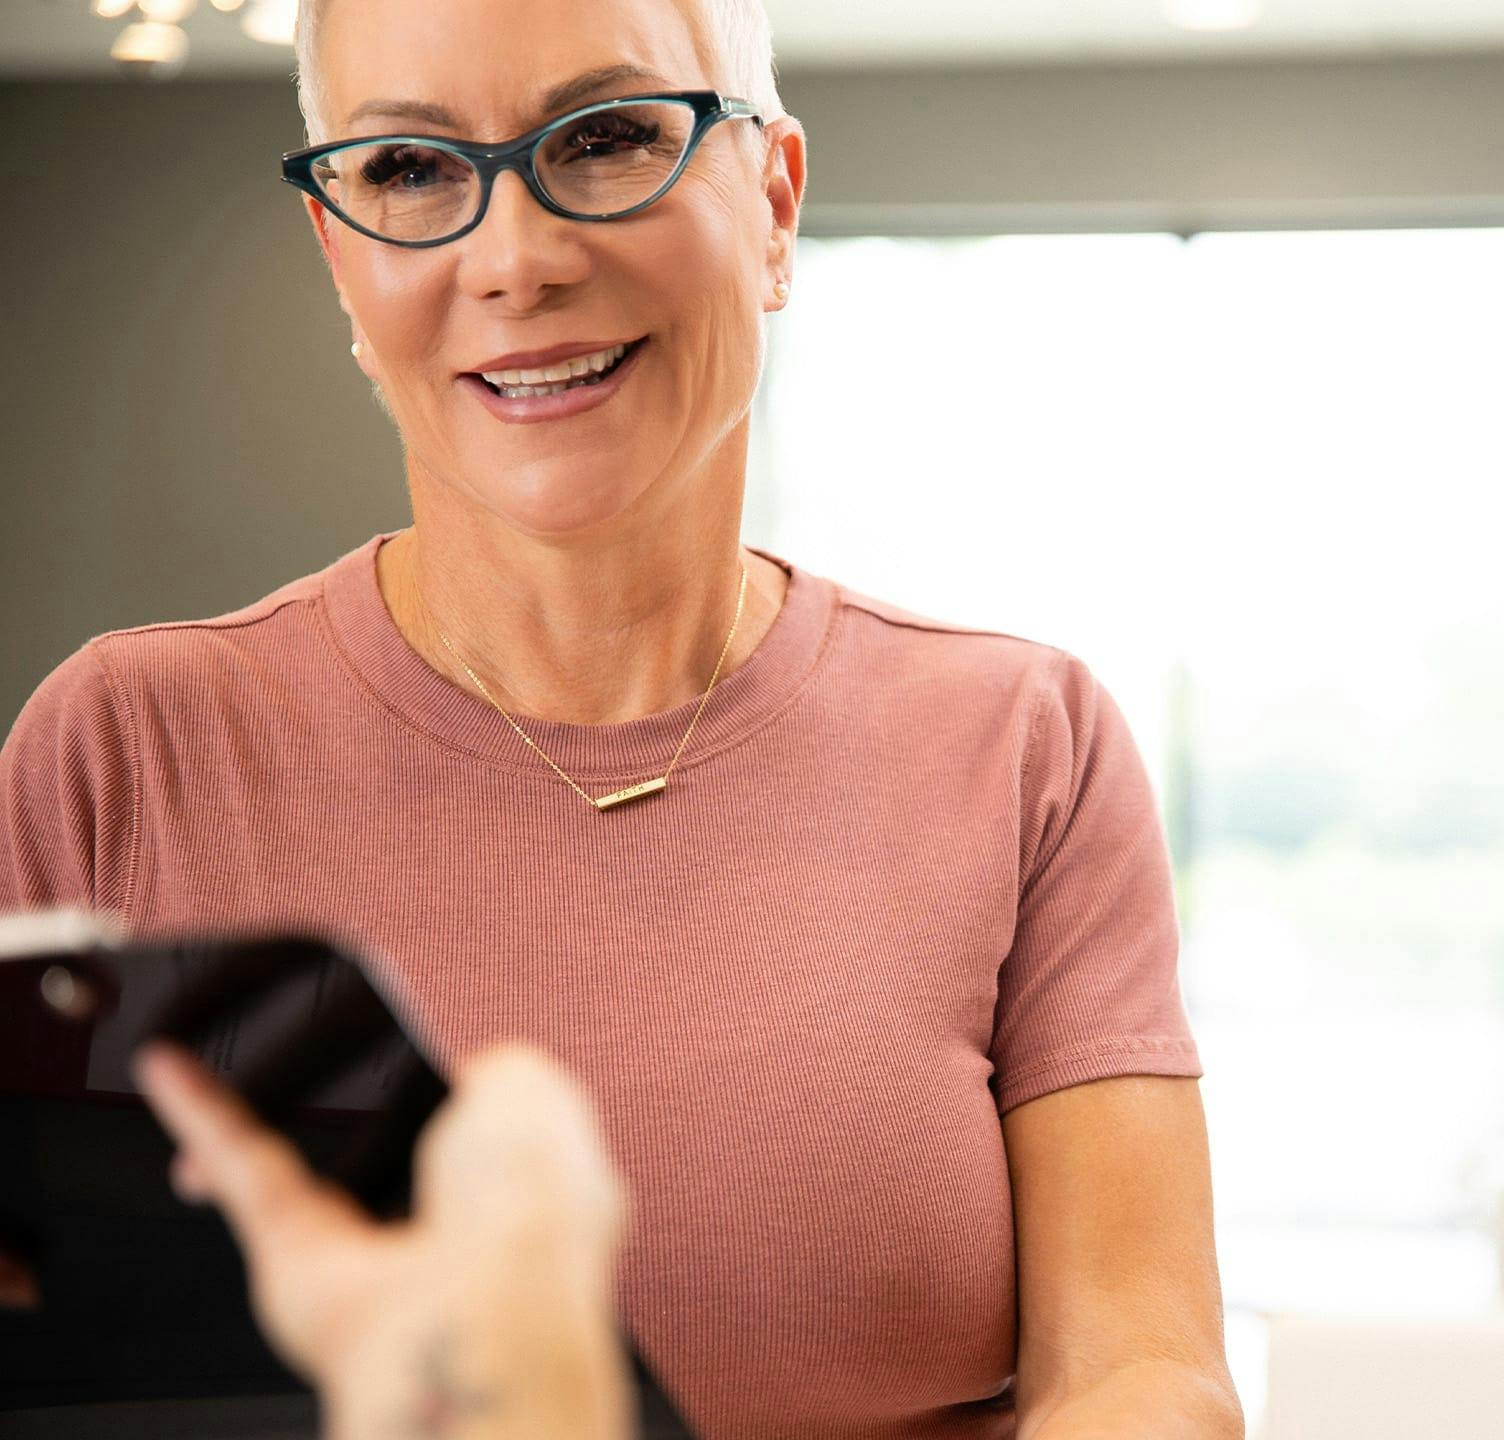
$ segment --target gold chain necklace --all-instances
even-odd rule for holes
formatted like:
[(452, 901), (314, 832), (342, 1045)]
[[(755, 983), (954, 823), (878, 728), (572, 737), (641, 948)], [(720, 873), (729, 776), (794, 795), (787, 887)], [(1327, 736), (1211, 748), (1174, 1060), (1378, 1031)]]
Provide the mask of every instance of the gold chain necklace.
[(413, 587), (435, 631), (443, 643), (489, 702), (500, 711), (525, 742), (537, 752), (541, 758), (583, 798), (598, 810), (602, 811), (649, 794), (665, 790), (668, 778), (684, 747), (717, 680), (742, 613), (747, 574), (742, 565), (737, 604), (732, 624), (710, 682), (673, 757), (663, 775), (598, 798), (589, 795), (550, 758), (542, 750), (492, 696), (484, 684), (458, 653), (438, 625), (416, 585)]

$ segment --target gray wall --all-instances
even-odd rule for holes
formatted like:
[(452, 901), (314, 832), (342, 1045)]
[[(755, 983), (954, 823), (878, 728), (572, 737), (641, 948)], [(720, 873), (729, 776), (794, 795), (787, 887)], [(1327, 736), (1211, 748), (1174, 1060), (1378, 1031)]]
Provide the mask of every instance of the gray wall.
[(1504, 54), (1379, 60), (1062, 67), (898, 74), (793, 74), (784, 88), (788, 108), (803, 121), (812, 141), (806, 230), (810, 233), (1150, 229), (1190, 233), (1205, 229), (1359, 225), (1504, 224)]
[[(288, 82), (175, 82), (167, 84), (25, 82), (0, 85), (0, 124), (30, 144), (24, 169), (11, 151), (0, 245), (4, 332), (0, 355), (0, 432), (6, 448), (0, 578), (6, 642), (0, 662), (0, 733), (44, 674), (90, 636), (115, 627), (233, 609), (408, 517), (399, 442), (348, 354), (348, 328), (296, 194), (278, 179), (278, 154), (301, 143), (301, 120)], [(1277, 225), (1504, 224), (1504, 55), (1359, 61), (869, 73), (787, 71), (785, 104), (804, 121), (812, 149), (804, 233), (1201, 228)]]

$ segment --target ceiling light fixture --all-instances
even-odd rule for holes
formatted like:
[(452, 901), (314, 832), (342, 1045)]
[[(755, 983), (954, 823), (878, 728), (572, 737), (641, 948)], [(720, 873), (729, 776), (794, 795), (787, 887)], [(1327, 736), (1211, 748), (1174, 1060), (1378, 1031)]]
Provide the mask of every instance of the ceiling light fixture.
[[(121, 19), (138, 10), (141, 18), (118, 31), (109, 53), (127, 72), (159, 79), (178, 72), (186, 61), (190, 39), (180, 23), (195, 12), (199, 0), (88, 0), (91, 14), (106, 20)], [(292, 46), (299, 0), (209, 0), (210, 7), (222, 14), (240, 14), (240, 27), (247, 37), (261, 43)]]
[(146, 20), (161, 23), (176, 24), (191, 14), (195, 7), (196, 0), (137, 0), (137, 4)]
[(1185, 29), (1199, 31), (1228, 31), (1250, 28), (1259, 20), (1263, 6), (1261, 0), (1162, 0), (1164, 16), (1173, 24)]
[(252, 0), (251, 7), (242, 15), (241, 30), (250, 38), (264, 43), (290, 46), (293, 44), (297, 10), (297, 0)]
[(181, 69), (188, 53), (188, 38), (185, 32), (175, 25), (156, 22), (141, 22), (126, 26), (116, 37), (109, 53), (128, 72), (156, 79), (169, 77)]

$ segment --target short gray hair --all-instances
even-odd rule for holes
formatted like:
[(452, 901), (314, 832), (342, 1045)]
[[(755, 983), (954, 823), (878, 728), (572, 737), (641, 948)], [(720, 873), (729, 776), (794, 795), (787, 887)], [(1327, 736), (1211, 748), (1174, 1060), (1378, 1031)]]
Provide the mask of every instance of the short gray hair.
[[(750, 100), (768, 124), (786, 114), (779, 96), (770, 22), (763, 0), (675, 0), (688, 9), (700, 56), (713, 87), (728, 95)], [(304, 118), (308, 145), (331, 138), (327, 106), (316, 61), (321, 20), (331, 0), (299, 0), (295, 35), (296, 73), (299, 106)], [(742, 122), (731, 125), (734, 132), (745, 132), (750, 154), (756, 126)]]

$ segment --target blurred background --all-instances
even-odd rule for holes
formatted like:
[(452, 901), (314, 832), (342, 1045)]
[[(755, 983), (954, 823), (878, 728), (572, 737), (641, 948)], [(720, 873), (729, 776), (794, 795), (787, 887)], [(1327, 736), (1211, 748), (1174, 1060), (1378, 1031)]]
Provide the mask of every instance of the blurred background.
[[(772, 348), (757, 405), (744, 539), (904, 607), (1069, 648), (1099, 673), (1128, 716), (1156, 784), (1176, 864), (1186, 1001), (1203, 1053), (1230, 1357), (1253, 1435), (1270, 1440), (1497, 1440), (1504, 1400), (1504, 533), (1504, 0), (860, 0), (769, 0), (785, 104), (810, 137), (810, 177), (790, 305), (771, 322)], [(408, 518), (399, 440), (349, 356), (348, 329), (298, 198), (279, 181), (279, 153), (303, 144), (290, 41), (294, 0), (5, 0), (0, 11), (0, 113), (9, 159), (0, 244), (3, 303), (0, 734), (48, 670), (98, 632), (234, 609)]]

